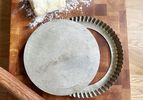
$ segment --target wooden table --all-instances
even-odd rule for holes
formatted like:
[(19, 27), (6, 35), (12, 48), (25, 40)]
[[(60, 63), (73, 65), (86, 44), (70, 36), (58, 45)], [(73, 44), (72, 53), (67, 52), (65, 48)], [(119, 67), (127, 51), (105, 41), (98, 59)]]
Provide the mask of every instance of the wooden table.
[(128, 29), (128, 39), (129, 51), (130, 73), (131, 81), (130, 79), (131, 87), (131, 96), (132, 100), (143, 100), (143, 69), (143, 65), (142, 61), (143, 57), (143, 38), (142, 40), (143, 34), (143, 21), (141, 21), (143, 16), (143, 8), (142, 3), (143, 5), (143, 0), (135, 1), (137, 0), (126, 0), (127, 19), (128, 25), (127, 23)]
[[(116, 100), (130, 100), (130, 94), (129, 75), (128, 56), (127, 36), (126, 29), (126, 20), (125, 1), (123, 0), (118, 1), (110, 0), (95, 0), (94, 2), (93, 0), (92, 6), (87, 9), (84, 9), (84, 15), (86, 15), (95, 16), (95, 17), (100, 19), (109, 24), (118, 34), (123, 45), (124, 53), (124, 62), (123, 69), (117, 82), (116, 81), (116, 85), (112, 86), (112, 87), (109, 91), (102, 95), (92, 99), (89, 100), (93, 100), (95, 99), (104, 100), (111, 100), (116, 98)], [(52, 100), (56, 98), (63, 100), (63, 97), (55, 97), (50, 95), (44, 94), (40, 91), (36, 89), (35, 88), (31, 82), (29, 81), (28, 77), (22, 76), (26, 74), (24, 71), (24, 69), (22, 61), (22, 55), (21, 55), (23, 51), (24, 45), (27, 39), (31, 33), (31, 31), (27, 30), (25, 30), (24, 26), (29, 23), (29, 19), (26, 19), (21, 16), (20, 13), (15, 14), (15, 10), (17, 7), (18, 0), (12, 0), (12, 4), (11, 23), (10, 42), (10, 56), (9, 71), (19, 79), (22, 81), (34, 90), (45, 97)], [(73, 100), (73, 98), (64, 97), (65, 100), (67, 99), (71, 99)], [(79, 13), (72, 13), (75, 15), (79, 15)]]

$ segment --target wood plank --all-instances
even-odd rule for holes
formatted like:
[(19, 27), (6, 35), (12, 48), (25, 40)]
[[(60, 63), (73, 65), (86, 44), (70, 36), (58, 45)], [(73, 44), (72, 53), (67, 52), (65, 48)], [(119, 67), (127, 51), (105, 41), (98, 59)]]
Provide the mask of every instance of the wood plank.
[(9, 92), (16, 96), (18, 99), (23, 100), (33, 100), (31, 99), (38, 100), (45, 100), (35, 92), (33, 91), (25, 85), (20, 81), (17, 79), (11, 74), (2, 68), (0, 66), (0, 76), (1, 74), (0, 79), (0, 85), (2, 85), (5, 89), (9, 90)]
[(142, 40), (143, 34), (142, 35), (143, 27), (143, 23), (142, 19), (143, 15), (143, 10), (142, 10), (143, 8), (142, 3), (143, 5), (143, 0), (135, 1), (137, 0), (126, 0), (127, 16), (128, 22), (127, 20), (128, 24), (128, 28), (129, 42), (129, 51), (130, 63), (131, 85), (131, 96), (132, 100), (142, 100), (143, 98), (143, 70), (142, 72), (143, 68), (143, 65), (142, 61), (143, 57), (142, 54), (143, 56), (143, 38)]

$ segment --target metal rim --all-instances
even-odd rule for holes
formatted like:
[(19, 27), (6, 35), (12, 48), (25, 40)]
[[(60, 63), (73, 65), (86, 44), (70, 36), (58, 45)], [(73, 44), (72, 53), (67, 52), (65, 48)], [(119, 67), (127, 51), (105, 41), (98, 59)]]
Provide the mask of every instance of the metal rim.
[(77, 22), (83, 25), (87, 28), (91, 29), (98, 32), (98, 33), (104, 37), (108, 44), (110, 49), (111, 55), (111, 62), (109, 68), (109, 69), (103, 78), (96, 83), (90, 85), (83, 90), (70, 95), (71, 96), (77, 98), (88, 98), (100, 95), (108, 90), (114, 83), (117, 79), (122, 68), (123, 62), (123, 51), (121, 43), (118, 37), (113, 29), (108, 25), (102, 21), (98, 19), (92, 17), (86, 16), (80, 16), (76, 17), (74, 17), (70, 18), (70, 20)]

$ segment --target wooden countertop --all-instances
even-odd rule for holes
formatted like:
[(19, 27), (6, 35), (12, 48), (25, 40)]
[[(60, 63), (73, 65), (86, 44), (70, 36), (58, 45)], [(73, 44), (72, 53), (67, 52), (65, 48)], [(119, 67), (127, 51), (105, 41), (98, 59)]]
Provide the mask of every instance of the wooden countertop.
[(130, 66), (131, 88), (131, 96), (132, 100), (143, 100), (143, 37), (143, 8), (142, 3), (143, 5), (143, 0), (126, 0), (127, 19), (128, 33), (128, 37), (129, 53)]
[[(142, 87), (143, 81), (143, 69), (142, 65), (143, 65), (142, 61), (143, 57), (142, 55), (143, 51), (143, 42), (142, 38), (143, 34), (142, 35), (143, 25), (142, 17), (143, 15), (143, 10), (142, 12), (143, 7), (142, 5), (143, 1), (141, 1), (141, 0), (137, 2), (136, 0), (126, 0), (127, 10), (128, 29), (129, 45), (129, 52), (130, 62), (131, 80), (131, 96), (132, 100), (142, 100), (143, 98), (143, 85)], [(5, 67), (7, 70), (6, 66), (8, 66), (9, 48), (9, 31), (10, 13), (10, 0), (0, 0), (0, 65)], [(2, 91), (0, 88), (0, 99), (4, 100), (7, 98), (6, 95), (6, 91), (2, 89)], [(104, 2), (107, 0), (101, 0)], [(96, 0), (98, 1), (100, 0)]]

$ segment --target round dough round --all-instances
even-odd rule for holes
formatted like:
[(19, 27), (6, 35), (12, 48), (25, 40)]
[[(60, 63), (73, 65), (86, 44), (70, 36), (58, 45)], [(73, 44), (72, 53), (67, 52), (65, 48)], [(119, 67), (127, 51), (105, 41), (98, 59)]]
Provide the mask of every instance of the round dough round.
[(51, 12), (56, 11), (54, 10), (59, 10), (65, 7), (66, 5), (66, 0), (29, 0), (30, 3), (32, 8), (33, 8), (34, 13), (38, 16), (43, 16), (48, 13)]
[(96, 74), (99, 67), (100, 57), (99, 48), (97, 43), (94, 37), (90, 32), (90, 31), (80, 24), (69, 20), (64, 20), (60, 19), (62, 20), (54, 20), (40, 26), (30, 37), (25, 47), (24, 56), (24, 62), (26, 71), (32, 82), (38, 87), (42, 90), (48, 93), (55, 95), (69, 95), (78, 91), (80, 91), (90, 84), (89, 83), (93, 80), (93, 79)]

